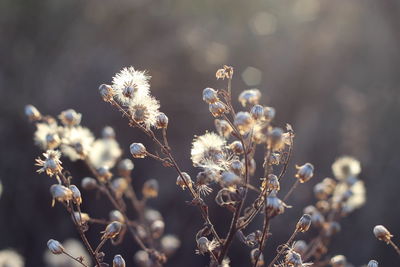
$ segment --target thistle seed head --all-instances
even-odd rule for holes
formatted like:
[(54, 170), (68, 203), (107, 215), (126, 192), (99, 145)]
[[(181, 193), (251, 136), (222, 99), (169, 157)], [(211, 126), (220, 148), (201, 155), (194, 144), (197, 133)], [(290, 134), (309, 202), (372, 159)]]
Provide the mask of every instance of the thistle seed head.
[(297, 240), (299, 241), (295, 241), (293, 245), (293, 250), (301, 255), (304, 255), (307, 250), (308, 247), (306, 242), (302, 240)]
[(254, 120), (249, 112), (245, 112), (241, 111), (237, 113), (234, 119), (234, 124), (238, 129), (241, 134), (243, 134), (249, 132), (252, 128)]
[(219, 117), (223, 115), (224, 113), (228, 112), (228, 109), (226, 105), (220, 101), (219, 101), (209, 104), (209, 110), (214, 117)]
[(184, 191), (186, 187), (187, 186), (191, 186), (193, 182), (190, 176), (190, 175), (185, 172), (182, 172), (182, 176), (179, 175), (176, 180), (176, 185), (180, 186)]
[(41, 167), (37, 172), (40, 173), (44, 172), (51, 177), (52, 176), (61, 173), (62, 169), (60, 158), (61, 154), (59, 151), (55, 150), (47, 150), (46, 153), (42, 153), (45, 158), (44, 160), (40, 159), (41, 158), (36, 159), (36, 164), (34, 165)]
[(66, 126), (75, 126), (79, 125), (81, 121), (82, 115), (81, 113), (77, 113), (76, 111), (72, 109), (69, 109), (64, 111), (58, 116), (62, 123)]
[(199, 253), (203, 255), (209, 251), (209, 247), (210, 241), (207, 239), (208, 238), (203, 236), (197, 239), (197, 245), (199, 252)]
[(300, 219), (297, 224), (296, 227), (296, 231), (301, 232), (307, 232), (310, 227), (312, 220), (311, 216), (308, 214), (304, 214)]
[(251, 110), (250, 112), (252, 117), (256, 120), (260, 120), (264, 118), (264, 107), (260, 105), (254, 105)]
[(168, 126), (168, 121), (169, 121), (167, 116), (164, 113), (160, 112), (156, 117), (156, 127), (160, 129), (166, 129)]
[(239, 102), (241, 103), (243, 107), (245, 107), (249, 105), (254, 105), (258, 104), (259, 100), (261, 96), (261, 92), (257, 89), (248, 89), (250, 90), (246, 90), (242, 91), (238, 98)]
[(101, 96), (105, 102), (110, 102), (112, 99), (113, 101), (114, 91), (112, 87), (112, 86), (105, 84), (101, 84), (99, 87), (99, 92)]
[(240, 155), (241, 153), (242, 155), (244, 151), (242, 143), (239, 141), (236, 141), (232, 142), (229, 146), (229, 147), (234, 153)]
[(70, 185), (69, 188), (72, 192), (72, 199), (75, 204), (80, 205), (82, 203), (82, 199), (80, 191), (77, 187), (77, 186), (74, 185)]
[(67, 202), (73, 199), (73, 192), (68, 188), (62, 185), (58, 184), (55, 184), (50, 187), (50, 191), (53, 198), (53, 206), (54, 204), (54, 200), (56, 200), (60, 202)]
[(215, 102), (219, 101), (218, 95), (217, 91), (211, 88), (205, 88), (203, 91), (203, 101), (204, 101), (209, 104), (215, 103)]

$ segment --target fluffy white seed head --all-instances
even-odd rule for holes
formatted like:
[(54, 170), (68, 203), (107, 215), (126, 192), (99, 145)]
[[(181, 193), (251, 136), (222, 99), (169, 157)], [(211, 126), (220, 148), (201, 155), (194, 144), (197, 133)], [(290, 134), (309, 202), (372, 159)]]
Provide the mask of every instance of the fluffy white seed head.
[(79, 125), (81, 121), (82, 115), (81, 113), (77, 113), (76, 111), (72, 109), (70, 109), (63, 111), (59, 116), (59, 118), (64, 125), (67, 126), (74, 126)]
[(335, 177), (339, 180), (343, 180), (350, 177), (351, 176), (358, 176), (361, 171), (361, 165), (359, 161), (352, 157), (346, 156), (342, 156), (344, 157), (339, 158), (333, 163), (332, 168), (333, 173)]

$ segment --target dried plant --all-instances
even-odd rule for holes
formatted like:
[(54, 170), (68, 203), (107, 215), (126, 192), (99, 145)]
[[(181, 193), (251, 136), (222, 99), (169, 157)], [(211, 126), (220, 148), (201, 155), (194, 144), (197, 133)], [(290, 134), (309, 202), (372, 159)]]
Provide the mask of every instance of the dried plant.
[[(202, 97), (215, 121), (216, 132), (208, 131), (194, 138), (191, 151), (193, 166), (199, 170), (194, 179), (178, 164), (173, 154), (173, 148), (169, 145), (167, 133), (169, 118), (161, 112), (159, 102), (151, 94), (148, 73), (129, 67), (123, 69), (113, 77), (111, 85), (103, 84), (98, 88), (102, 99), (117, 109), (126, 119), (130, 126), (144, 133), (154, 144), (154, 148), (149, 149), (136, 140), (129, 146), (133, 159), (149, 157), (159, 162), (166, 168), (173, 168), (177, 174), (176, 184), (190, 197), (188, 204), (198, 208), (203, 220), (198, 226), (200, 230), (193, 234), (197, 248), (196, 253), (210, 258), (209, 266), (229, 266), (229, 250), (235, 238), (243, 243), (243, 247), (249, 250), (251, 266), (350, 266), (342, 254), (331, 258), (327, 254), (331, 237), (340, 230), (340, 220), (365, 203), (365, 184), (357, 178), (361, 171), (360, 163), (352, 157), (342, 157), (336, 160), (332, 166), (334, 178), (325, 178), (314, 186), (315, 204), (304, 208), (304, 215), (292, 224), (293, 232), (284, 243), (277, 248), (276, 255), (267, 255), (273, 259), (268, 264), (263, 253), (266, 243), (271, 236), (271, 221), (291, 207), (290, 196), (298, 186), (309, 181), (314, 175), (314, 166), (310, 163), (295, 166), (296, 172), (292, 187), (282, 196), (280, 182), (285, 178), (292, 152), (295, 132), (288, 123), (284, 129), (273, 125), (275, 108), (260, 105), (261, 93), (258, 89), (244, 90), (237, 99), (243, 107), (243, 111), (235, 111), (232, 101), (232, 82), (234, 71), (232, 67), (225, 66), (216, 72), (216, 78), (226, 81), (224, 88), (217, 90), (210, 88), (204, 89)], [(164, 222), (159, 212), (148, 207), (146, 200), (157, 197), (159, 189), (157, 180), (152, 179), (145, 182), (141, 191), (142, 198), (138, 197), (136, 188), (132, 187), (131, 176), (134, 166), (130, 159), (119, 160), (122, 154), (113, 129), (109, 127), (104, 128), (101, 138), (96, 139), (90, 130), (81, 125), (82, 115), (71, 109), (64, 111), (57, 118), (42, 115), (33, 105), (27, 105), (25, 112), (37, 128), (33, 140), (44, 152), (43, 157), (36, 160), (39, 173), (45, 173), (56, 182), (50, 187), (53, 203), (59, 202), (69, 214), (95, 266), (109, 266), (104, 260), (105, 252), (101, 249), (107, 241), (117, 246), (128, 234), (141, 248), (133, 258), (140, 267), (162, 266), (181, 244), (174, 235), (164, 235)], [(108, 219), (100, 218), (81, 210), (82, 196), (76, 184), (77, 180), (62, 164), (61, 157), (84, 161), (93, 176), (82, 179), (80, 187), (86, 190), (96, 190), (105, 196), (114, 207)], [(209, 208), (205, 200), (215, 194), (215, 203), (231, 212), (232, 216), (225, 219), (230, 226), (228, 233), (218, 232), (209, 214)], [(89, 260), (79, 255), (71, 255), (57, 240), (49, 239), (48, 248), (54, 254), (63, 254), (84, 266), (89, 266)], [(104, 230), (99, 237), (98, 245), (94, 246), (85, 236), (91, 224), (103, 224)], [(398, 250), (386, 228), (378, 225), (374, 231), (377, 238), (390, 244)], [(249, 232), (248, 227), (258, 215), (264, 218), (259, 230)], [(311, 228), (317, 234), (307, 242), (296, 239)], [(115, 255), (112, 265), (116, 267), (126, 266), (122, 255)], [(263, 169), (263, 177), (254, 177), (257, 165)], [(135, 218), (126, 212), (130, 204), (136, 213)], [(263, 158), (255, 159), (256, 150), (262, 150)], [(372, 259), (367, 266), (377, 266), (377, 262)], [(116, 166), (116, 173), (112, 170)]]

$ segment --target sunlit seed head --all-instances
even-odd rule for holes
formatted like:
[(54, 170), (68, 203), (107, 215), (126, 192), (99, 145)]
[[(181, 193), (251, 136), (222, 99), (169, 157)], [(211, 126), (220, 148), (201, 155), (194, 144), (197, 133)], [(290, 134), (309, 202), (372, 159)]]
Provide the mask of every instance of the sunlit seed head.
[(99, 87), (99, 92), (102, 98), (105, 102), (110, 102), (112, 99), (113, 101), (114, 91), (112, 87), (112, 86), (105, 84), (101, 84)]
[(254, 105), (258, 104), (259, 100), (261, 96), (261, 92), (257, 89), (248, 89), (250, 90), (246, 90), (242, 91), (238, 98), (239, 102), (241, 103), (243, 107), (245, 107), (249, 105)]
[(205, 88), (203, 91), (203, 101), (204, 101), (209, 104), (214, 103), (218, 101), (219, 101), (218, 95), (217, 91), (211, 88)]
[(219, 101), (209, 104), (209, 110), (214, 117), (219, 117), (223, 115), (223, 114), (228, 112), (228, 109), (226, 105), (220, 101)]
[(300, 254), (291, 249), (288, 249), (285, 256), (285, 263), (289, 266), (299, 267), (303, 265), (302, 259)]
[(241, 134), (243, 134), (248, 132), (251, 130), (254, 123), (254, 121), (250, 113), (249, 112), (245, 112), (241, 111), (237, 113), (234, 119), (234, 124), (238, 129)]
[(275, 108), (271, 107), (264, 107), (264, 117), (266, 121), (272, 121), (274, 118), (276, 113)]
[(280, 128), (274, 127), (276, 128), (272, 128), (269, 132), (268, 130), (268, 137), (267, 142), (268, 140), (268, 145), (275, 151), (281, 150), (284, 146), (285, 143), (284, 142), (283, 134), (284, 134), (283, 130)]
[(277, 176), (273, 174), (269, 174), (267, 180), (267, 188), (271, 190), (279, 191), (280, 189), (280, 184), (279, 180)]
[(303, 232), (307, 232), (310, 227), (312, 220), (311, 216), (308, 214), (304, 214), (299, 220), (296, 226), (296, 231)]
[(141, 143), (132, 143), (130, 146), (130, 151), (133, 157), (136, 158), (144, 158), (147, 154), (147, 152), (145, 146)]
[[(53, 198), (53, 200), (56, 200), (60, 202), (67, 202), (73, 199), (73, 193), (69, 188), (59, 184), (55, 184), (50, 187), (50, 192)], [(54, 205), (54, 202), (53, 203)]]
[(87, 128), (79, 126), (73, 127), (65, 127), (63, 131), (61, 150), (63, 154), (68, 157), (71, 161), (75, 161), (79, 159), (84, 159), (88, 154), (92, 147), (94, 141), (94, 137), (91, 131)]
[(368, 267), (378, 267), (379, 266), (377, 261), (375, 260), (370, 260), (367, 266)]
[(25, 108), (25, 115), (30, 119), (28, 120), (35, 121), (40, 120), (42, 116), (41, 115), (37, 108), (32, 105), (26, 105)]
[(138, 97), (144, 96), (149, 94), (150, 87), (149, 82), (150, 77), (143, 71), (138, 71), (131, 67), (123, 68), (123, 69), (113, 77), (112, 86), (115, 93), (115, 97), (120, 104), (127, 106), (130, 101)]
[(126, 265), (125, 261), (121, 255), (115, 255), (113, 261), (113, 267), (125, 267)]
[(121, 223), (117, 221), (114, 221), (107, 225), (106, 229), (102, 232), (103, 234), (101, 239), (108, 239), (115, 238), (120, 232), (122, 228), (122, 224)]
[(266, 211), (270, 218), (283, 213), (285, 209), (285, 204), (276, 196), (276, 192), (274, 191), (272, 191), (268, 196), (266, 200)]
[(90, 218), (89, 214), (81, 212), (74, 212), (73, 215), (76, 222), (81, 225), (86, 223), (89, 222)]
[(342, 156), (344, 157), (339, 158), (333, 163), (332, 168), (333, 173), (335, 177), (339, 180), (347, 179), (351, 176), (358, 176), (361, 171), (361, 165), (359, 161), (352, 157), (346, 156)]
[(169, 119), (168, 118), (164, 113), (160, 112), (156, 117), (156, 124), (155, 124), (158, 129), (166, 129), (168, 127), (168, 123)]
[(69, 109), (64, 111), (58, 116), (62, 123), (66, 126), (75, 126), (80, 124), (82, 116), (81, 114), (72, 109)]
[(387, 228), (382, 225), (376, 225), (373, 230), (373, 232), (375, 236), (378, 240), (385, 241), (383, 242), (389, 243), (391, 239), (393, 236), (389, 231)]
[(111, 180), (112, 176), (112, 173), (110, 171), (108, 166), (103, 166), (97, 169), (97, 171), (98, 177), (100, 181), (100, 182), (105, 183)]
[(183, 190), (188, 186), (192, 186), (193, 181), (192, 180), (190, 176), (190, 175), (185, 172), (182, 172), (182, 176), (180, 175), (177, 177), (176, 181), (176, 185), (180, 186)]
[(234, 174), (235, 173), (237, 176), (241, 176), (243, 174), (244, 170), (244, 164), (239, 160), (232, 160), (230, 164), (230, 168)]
[(121, 176), (126, 177), (130, 176), (133, 169), (134, 169), (134, 165), (132, 161), (133, 160), (128, 159), (124, 159), (119, 162), (117, 167), (118, 171)]
[(225, 139), (218, 135), (214, 133), (205, 133), (204, 135), (196, 137), (193, 141), (192, 145), (191, 154), (191, 158), (194, 166), (205, 166), (208, 162), (219, 163), (225, 158), (224, 150), (226, 143)]
[(202, 236), (196, 240), (197, 244), (197, 248), (198, 248), (200, 254), (204, 254), (208, 252), (209, 252), (209, 246), (210, 242), (207, 238), (207, 237)]
[(142, 188), (142, 193), (145, 198), (156, 198), (158, 195), (159, 190), (159, 186), (158, 181), (154, 179), (150, 179), (145, 182)]
[(161, 220), (155, 220), (150, 226), (150, 230), (153, 238), (157, 239), (161, 237), (163, 235), (165, 227), (165, 223)]
[(74, 185), (70, 185), (69, 188), (72, 192), (72, 199), (75, 204), (80, 205), (82, 203), (82, 199), (80, 190)]
[(64, 251), (65, 250), (61, 243), (58, 241), (53, 239), (49, 239), (47, 243), (48, 249), (52, 252), (50, 253), (57, 254), (62, 254)]
[(258, 120), (260, 120), (264, 118), (264, 107), (260, 105), (254, 105), (251, 109), (250, 113), (253, 118), (253, 119)]
[(40, 158), (36, 159), (36, 164), (34, 165), (41, 167), (37, 172), (40, 173), (44, 172), (51, 177), (60, 173), (61, 173), (62, 169), (60, 158), (61, 154), (59, 151), (55, 150), (47, 150), (46, 153), (43, 153), (44, 159), (40, 159)]
[(241, 155), (239, 154), (243, 154), (244, 150), (242, 143), (239, 141), (235, 141), (230, 144), (229, 143), (229, 148), (236, 154)]
[(122, 197), (124, 193), (125, 193), (129, 186), (129, 184), (126, 178), (119, 178), (115, 179), (111, 182), (111, 186), (114, 192), (118, 198)]
[(309, 180), (313, 177), (314, 173), (314, 167), (311, 163), (307, 163), (301, 166), (296, 166), (297, 172), (295, 176), (301, 183), (307, 182)]

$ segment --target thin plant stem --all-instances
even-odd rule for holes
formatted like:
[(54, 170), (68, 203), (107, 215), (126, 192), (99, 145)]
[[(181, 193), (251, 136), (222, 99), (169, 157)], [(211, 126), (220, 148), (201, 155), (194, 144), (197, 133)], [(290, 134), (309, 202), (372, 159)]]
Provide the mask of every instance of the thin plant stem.
[(293, 240), (294, 239), (298, 232), (296, 229), (288, 240), (279, 251), (275, 257), (268, 266), (268, 267), (272, 267), (274, 264), (279, 258), (283, 253), (284, 252), (284, 248), (285, 246), (289, 246), (289, 245)]
[(106, 238), (102, 239), (101, 241), (95, 250), (95, 252), (97, 255), (102, 247), (103, 247), (107, 240)]
[(262, 252), (263, 251), (265, 246), (265, 242), (268, 237), (268, 234), (270, 226), (270, 221), (268, 216), (266, 212), (265, 214), (263, 228), (262, 236), (259, 245), (259, 252), (255, 261), (253, 265), (253, 267), (256, 267), (257, 265)]
[(64, 251), (63, 250), (63, 254), (64, 254), (77, 262), (86, 267), (88, 267), (88, 266), (79, 260), (68, 253)]
[(283, 202), (287, 202), (286, 201), (294, 191), (300, 183), (298, 179), (296, 179), (296, 181), (292, 186), (283, 199)]
[(400, 250), (398, 246), (391, 240), (389, 240), (389, 244), (394, 248), (399, 256), (400, 256)]

